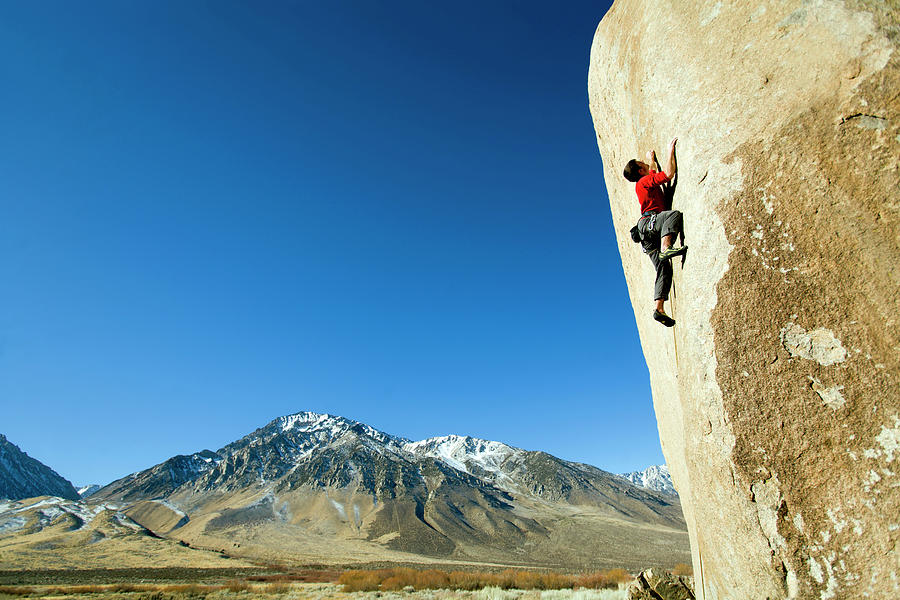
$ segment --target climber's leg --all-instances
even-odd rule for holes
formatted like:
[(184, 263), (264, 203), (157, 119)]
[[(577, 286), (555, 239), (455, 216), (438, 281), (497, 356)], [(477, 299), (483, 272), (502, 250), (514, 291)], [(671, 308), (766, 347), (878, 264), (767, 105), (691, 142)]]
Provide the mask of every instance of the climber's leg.
[(665, 313), (664, 304), (668, 297), (672, 282), (672, 267), (670, 262), (661, 259), (659, 251), (653, 250), (648, 255), (656, 270), (657, 275), (654, 290), (654, 297), (656, 304), (653, 314), (653, 318), (658, 321), (669, 327), (674, 325), (675, 321)]
[(659, 250), (652, 250), (648, 255), (656, 271), (656, 276), (654, 290), (654, 300), (658, 302), (665, 302), (668, 298), (672, 283), (672, 265), (667, 261), (661, 260)]
[(680, 211), (673, 210), (671, 211), (662, 211), (657, 217), (657, 221), (661, 237), (661, 247), (660, 260), (667, 261), (677, 255), (683, 254), (687, 251), (687, 246), (673, 247), (676, 237), (683, 230), (683, 217)]
[(661, 245), (661, 251), (665, 251), (670, 248), (673, 244), (675, 240), (676, 234), (670, 234), (662, 238)]

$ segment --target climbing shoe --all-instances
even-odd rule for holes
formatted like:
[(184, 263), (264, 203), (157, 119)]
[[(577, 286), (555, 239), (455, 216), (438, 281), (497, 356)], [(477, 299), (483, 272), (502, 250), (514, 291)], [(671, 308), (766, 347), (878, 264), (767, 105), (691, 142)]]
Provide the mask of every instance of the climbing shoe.
[(653, 316), (654, 320), (658, 321), (667, 327), (674, 327), (676, 321), (664, 313), (654, 309)]
[(674, 257), (680, 255), (684, 255), (688, 248), (685, 244), (685, 246), (675, 247), (671, 247), (665, 250), (660, 252), (659, 259), (663, 261), (669, 260)]

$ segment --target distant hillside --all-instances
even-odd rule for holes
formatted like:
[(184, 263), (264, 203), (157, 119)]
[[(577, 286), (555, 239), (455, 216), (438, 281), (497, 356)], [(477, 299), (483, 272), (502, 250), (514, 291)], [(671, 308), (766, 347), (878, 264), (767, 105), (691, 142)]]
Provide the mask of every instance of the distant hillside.
[(77, 501), (80, 497), (78, 493), (70, 482), (59, 475), (49, 467), (30, 457), (15, 445), (8, 441), (4, 435), (0, 434), (0, 498), (15, 500), (45, 495), (54, 496)]

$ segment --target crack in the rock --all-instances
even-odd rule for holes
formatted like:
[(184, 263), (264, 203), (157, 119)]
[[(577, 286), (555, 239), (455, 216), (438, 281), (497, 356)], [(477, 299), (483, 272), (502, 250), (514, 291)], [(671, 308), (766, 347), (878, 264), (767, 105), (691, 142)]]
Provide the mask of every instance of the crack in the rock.
[(856, 113), (846, 117), (842, 117), (841, 124), (843, 124), (853, 119), (860, 118), (867, 118), (874, 119), (882, 121), (888, 121), (885, 117), (863, 113)]

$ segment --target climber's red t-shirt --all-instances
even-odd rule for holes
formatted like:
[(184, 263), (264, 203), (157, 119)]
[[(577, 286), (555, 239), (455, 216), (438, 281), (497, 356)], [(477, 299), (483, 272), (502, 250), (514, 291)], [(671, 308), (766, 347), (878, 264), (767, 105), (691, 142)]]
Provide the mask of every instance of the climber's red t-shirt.
[(664, 196), (660, 186), (670, 180), (664, 172), (660, 171), (658, 172), (653, 172), (643, 177), (636, 183), (635, 188), (640, 204), (642, 213), (649, 211), (665, 211)]

